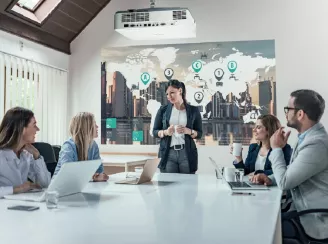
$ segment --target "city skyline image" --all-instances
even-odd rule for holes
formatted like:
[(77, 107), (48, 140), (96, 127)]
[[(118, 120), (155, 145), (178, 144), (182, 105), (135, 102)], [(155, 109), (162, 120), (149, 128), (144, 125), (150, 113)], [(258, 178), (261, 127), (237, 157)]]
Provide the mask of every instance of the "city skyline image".
[(270, 40), (258, 41), (222, 42), (145, 46), (114, 48), (103, 48), (101, 54), (101, 144), (132, 144), (151, 145), (158, 144), (159, 140), (152, 136), (152, 125), (159, 107), (168, 103), (165, 92), (169, 79), (177, 79), (185, 83), (188, 103), (198, 107), (202, 116), (203, 124), (203, 137), (195, 142), (199, 145), (227, 145), (233, 142), (237, 141), (247, 145), (251, 142), (253, 135), (252, 130), (257, 117), (262, 114), (276, 114), (276, 79), (274, 41)]

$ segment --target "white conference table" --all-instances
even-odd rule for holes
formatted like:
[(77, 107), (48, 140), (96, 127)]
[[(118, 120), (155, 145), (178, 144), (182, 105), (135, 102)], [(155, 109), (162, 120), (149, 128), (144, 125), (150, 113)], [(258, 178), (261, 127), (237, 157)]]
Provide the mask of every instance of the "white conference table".
[(124, 167), (125, 168), (125, 172), (128, 172), (128, 168), (129, 166), (144, 165), (148, 159), (152, 159), (157, 157), (153, 156), (133, 155), (110, 155), (102, 154), (101, 156), (102, 162), (104, 166), (120, 167)]
[[(213, 174), (209, 175), (156, 174), (152, 183), (140, 185), (122, 185), (114, 184), (115, 181), (125, 178), (125, 172), (110, 177), (109, 182), (101, 183), (89, 183), (83, 193), (61, 198), (57, 210), (47, 210), (45, 203), (24, 202), (7, 200), (0, 200), (0, 243), (49, 244), (81, 244), (100, 243), (127, 244), (131, 243), (150, 244), (179, 244), (183, 243), (194, 244), (264, 244), (281, 243), (280, 226), (280, 207), (281, 191), (276, 188), (266, 191), (256, 191), (254, 196), (231, 196), (230, 188), (221, 180), (217, 180)], [(29, 212), (7, 210), (7, 207), (17, 204), (40, 206), (40, 210)]]

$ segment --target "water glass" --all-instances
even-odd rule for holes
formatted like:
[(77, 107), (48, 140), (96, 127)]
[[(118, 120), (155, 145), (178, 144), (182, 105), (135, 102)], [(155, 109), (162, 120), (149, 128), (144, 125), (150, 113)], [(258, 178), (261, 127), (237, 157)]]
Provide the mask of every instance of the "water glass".
[(222, 179), (224, 170), (224, 167), (217, 167), (215, 170), (216, 174), (216, 178), (218, 179)]
[(235, 178), (236, 182), (243, 182), (244, 173), (244, 169), (236, 169), (235, 172)]
[(50, 191), (48, 192), (47, 190), (46, 195), (46, 205), (48, 209), (53, 209), (57, 208), (59, 195), (57, 191)]

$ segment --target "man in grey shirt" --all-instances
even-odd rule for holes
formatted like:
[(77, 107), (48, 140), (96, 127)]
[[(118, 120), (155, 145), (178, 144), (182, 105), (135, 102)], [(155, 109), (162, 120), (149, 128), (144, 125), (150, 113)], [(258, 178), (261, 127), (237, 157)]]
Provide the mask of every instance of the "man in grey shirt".
[[(298, 140), (293, 150), (289, 166), (287, 168), (282, 149), (287, 142), (290, 132), (285, 133), (281, 127), (271, 138), (270, 142), (273, 149), (269, 158), (272, 163), (273, 175), (269, 176), (262, 174), (254, 176), (252, 181), (269, 185), (276, 185), (282, 190), (290, 190), (293, 202), (292, 208), (287, 213), (283, 213), (282, 218), (282, 228), (284, 237), (297, 237), (298, 233), (288, 220), (297, 212), (310, 209), (328, 208), (328, 135), (323, 125), (319, 123), (325, 108), (325, 102), (321, 95), (314, 91), (310, 90), (298, 90), (292, 92), (287, 107), (284, 108), (287, 120), (287, 126), (294, 128), (299, 132)], [(321, 213), (303, 215), (298, 219), (304, 228), (305, 232), (312, 238), (321, 239), (328, 238), (328, 215)]]

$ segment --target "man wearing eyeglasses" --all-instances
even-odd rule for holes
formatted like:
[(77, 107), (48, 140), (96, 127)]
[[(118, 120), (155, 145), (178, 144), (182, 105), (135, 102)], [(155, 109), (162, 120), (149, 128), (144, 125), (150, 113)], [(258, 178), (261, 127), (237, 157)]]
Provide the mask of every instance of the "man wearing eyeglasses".
[(325, 100), (317, 92), (310, 90), (298, 90), (291, 93), (288, 105), (284, 109), (286, 116), (288, 126), (298, 131), (298, 140), (294, 148), (290, 163), (287, 168), (282, 149), (286, 144), (291, 131), (285, 133), (282, 128), (276, 131), (270, 140), (272, 151), (269, 158), (272, 163), (273, 175), (267, 176), (263, 174), (257, 175), (252, 178), (252, 182), (262, 183), (269, 185), (276, 185), (282, 190), (289, 190), (291, 194), (293, 202), (292, 208), (286, 213), (282, 214), (282, 228), (284, 237), (297, 237), (299, 234), (289, 220), (292, 218), (301, 223), (307, 235), (313, 238), (320, 239), (328, 238), (328, 214), (319, 213), (313, 214), (306, 214), (298, 218), (296, 213), (304, 210), (328, 208), (328, 135), (323, 125), (319, 122), (324, 112), (325, 106)]

